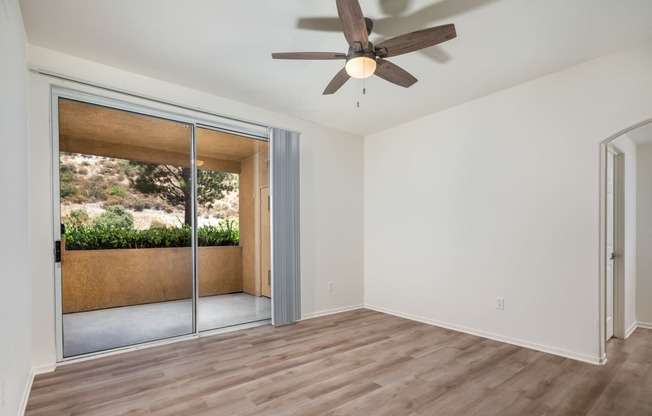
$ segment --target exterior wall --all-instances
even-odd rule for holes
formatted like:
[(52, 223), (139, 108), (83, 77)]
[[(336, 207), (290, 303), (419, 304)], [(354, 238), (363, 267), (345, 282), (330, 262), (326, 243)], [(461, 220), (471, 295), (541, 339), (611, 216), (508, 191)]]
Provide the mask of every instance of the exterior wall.
[[(600, 359), (600, 215), (600, 144), (617, 133), (652, 117), (652, 44), (648, 44), (600, 58), (370, 136), (365, 138), (365, 303), (370, 307), (427, 322), (586, 361), (597, 363)], [(496, 297), (504, 297), (504, 310), (495, 309)]]
[[(190, 248), (158, 248), (154, 249), (78, 250), (63, 250), (62, 258), (63, 313), (69, 313), (190, 298), (192, 294), (192, 254)], [(198, 247), (200, 297), (238, 292), (242, 292), (242, 247)]]

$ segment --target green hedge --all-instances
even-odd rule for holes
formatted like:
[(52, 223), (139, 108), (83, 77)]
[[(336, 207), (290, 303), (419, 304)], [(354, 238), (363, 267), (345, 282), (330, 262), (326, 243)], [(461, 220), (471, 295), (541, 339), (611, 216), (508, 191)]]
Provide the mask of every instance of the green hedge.
[[(153, 228), (142, 230), (107, 226), (102, 224), (67, 224), (65, 232), (65, 250), (131, 249), (146, 248), (190, 247), (191, 235), (191, 230), (189, 226), (185, 226), (178, 228)], [(199, 228), (197, 233), (199, 246), (237, 246), (239, 242), (239, 229), (236, 221), (227, 219), (218, 226), (206, 226)]]

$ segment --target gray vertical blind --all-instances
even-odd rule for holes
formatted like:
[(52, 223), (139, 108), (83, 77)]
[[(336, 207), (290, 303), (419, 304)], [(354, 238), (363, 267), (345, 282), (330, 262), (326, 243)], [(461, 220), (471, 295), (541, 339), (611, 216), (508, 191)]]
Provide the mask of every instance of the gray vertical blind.
[(272, 279), (272, 324), (276, 326), (289, 324), (301, 318), (300, 289), (300, 212), (299, 196), (300, 188), (299, 173), (300, 169), (299, 133), (273, 128), (271, 132), (271, 173)]

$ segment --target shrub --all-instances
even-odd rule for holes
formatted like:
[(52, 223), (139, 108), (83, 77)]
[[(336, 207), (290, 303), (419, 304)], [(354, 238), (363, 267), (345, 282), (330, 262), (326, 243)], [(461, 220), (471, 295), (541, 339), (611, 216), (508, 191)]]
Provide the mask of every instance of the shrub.
[(60, 196), (61, 198), (65, 198), (73, 196), (79, 193), (79, 189), (74, 185), (70, 183), (62, 182), (61, 181), (60, 188)]
[[(145, 248), (190, 247), (191, 243), (191, 230), (189, 226), (174, 228), (154, 227), (144, 230), (138, 230), (126, 228), (116, 228), (97, 223), (85, 224), (75, 224), (66, 222), (66, 250), (126, 249)], [(199, 246), (237, 246), (239, 242), (237, 238), (239, 234), (237, 227), (237, 221), (231, 219), (229, 224), (221, 224), (217, 226), (207, 226), (198, 228), (198, 240)]]
[(139, 199), (134, 202), (133, 207), (135, 211), (140, 212), (147, 208), (148, 208), (148, 204), (144, 201), (140, 199)]
[(74, 178), (74, 174), (76, 173), (76, 169), (74, 165), (61, 164), (59, 169), (60, 177), (60, 181), (63, 182), (71, 182)]
[(110, 196), (121, 197), (123, 198), (129, 196), (129, 192), (125, 189), (122, 187), (117, 185), (113, 185), (113, 186), (108, 187), (105, 191), (106, 194)]
[(79, 210), (74, 210), (70, 212), (64, 221), (74, 226), (77, 225), (87, 224), (90, 220), (88, 213), (83, 209), (77, 209)]
[(84, 192), (83, 192), (86, 197), (92, 200), (105, 200), (106, 196), (103, 191), (102, 187), (91, 183), (87, 183), (84, 187)]
[(150, 223), (150, 228), (167, 228), (167, 224), (157, 219), (153, 219)]
[(93, 220), (93, 224), (96, 225), (109, 228), (128, 229), (133, 229), (134, 220), (133, 215), (120, 205), (112, 205), (105, 208), (105, 211), (100, 216)]

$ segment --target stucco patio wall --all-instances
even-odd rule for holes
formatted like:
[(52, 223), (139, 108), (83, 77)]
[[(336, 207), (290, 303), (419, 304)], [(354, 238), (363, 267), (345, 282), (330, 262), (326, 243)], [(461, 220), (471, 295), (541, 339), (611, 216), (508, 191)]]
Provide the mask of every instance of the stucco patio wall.
[[(190, 298), (192, 294), (191, 248), (157, 248), (153, 249), (78, 250), (64, 250), (62, 254), (62, 267), (63, 313), (68, 313)], [(206, 296), (239, 292), (243, 291), (242, 266), (242, 247), (200, 247), (198, 250), (199, 296)]]

